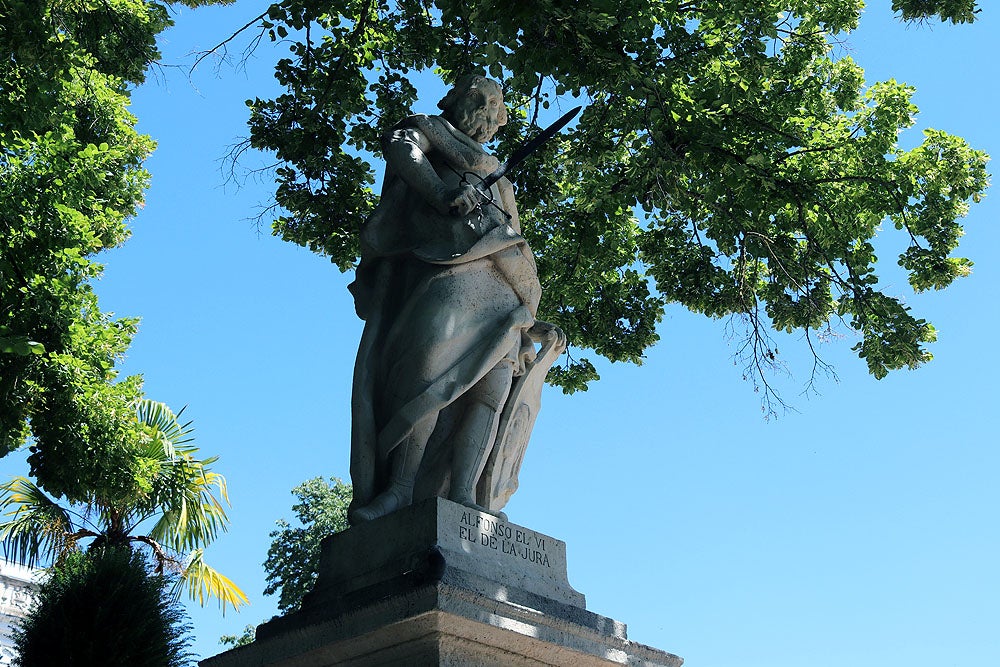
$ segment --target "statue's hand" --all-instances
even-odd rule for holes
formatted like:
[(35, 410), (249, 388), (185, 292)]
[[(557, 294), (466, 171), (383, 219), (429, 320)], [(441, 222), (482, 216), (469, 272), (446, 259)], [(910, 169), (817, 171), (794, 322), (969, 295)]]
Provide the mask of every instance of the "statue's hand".
[(545, 322), (537, 319), (534, 324), (528, 331), (528, 335), (535, 341), (543, 344), (552, 342), (556, 348), (565, 349), (567, 343), (567, 339), (566, 335), (561, 328), (551, 323)]
[(482, 196), (478, 190), (471, 185), (463, 184), (454, 189), (446, 190), (443, 197), (443, 209), (452, 215), (463, 217), (467, 215), (480, 205)]
[(494, 156), (490, 154), (484, 154), (480, 160), (478, 165), (481, 170), (487, 173), (491, 173), (495, 171), (499, 168), (500, 164), (499, 160)]

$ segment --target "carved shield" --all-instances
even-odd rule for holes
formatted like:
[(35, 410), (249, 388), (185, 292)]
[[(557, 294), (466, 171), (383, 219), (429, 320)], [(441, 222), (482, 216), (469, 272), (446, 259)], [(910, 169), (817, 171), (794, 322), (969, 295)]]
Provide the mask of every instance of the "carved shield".
[(496, 443), (489, 456), (477, 487), (477, 503), (491, 511), (501, 511), (518, 487), (518, 475), (534, 423), (540, 407), (540, 397), (545, 377), (549, 369), (566, 347), (547, 340), (532, 362), (525, 364), (525, 373), (515, 380), (501, 414)]

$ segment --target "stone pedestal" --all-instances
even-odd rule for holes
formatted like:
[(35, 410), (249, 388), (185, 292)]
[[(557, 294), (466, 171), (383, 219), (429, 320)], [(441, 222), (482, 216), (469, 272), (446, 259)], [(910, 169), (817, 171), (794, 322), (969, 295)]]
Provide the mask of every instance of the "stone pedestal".
[(584, 596), (568, 584), (564, 542), (485, 514), (437, 497), (324, 539), (319, 579), (299, 611), (260, 625), (253, 645), (234, 649), (200, 662), (201, 667), (462, 666), (500, 667), (556, 665), (578, 667), (618, 665), (658, 667), (680, 667), (682, 658), (627, 640), (625, 624), (587, 611)]

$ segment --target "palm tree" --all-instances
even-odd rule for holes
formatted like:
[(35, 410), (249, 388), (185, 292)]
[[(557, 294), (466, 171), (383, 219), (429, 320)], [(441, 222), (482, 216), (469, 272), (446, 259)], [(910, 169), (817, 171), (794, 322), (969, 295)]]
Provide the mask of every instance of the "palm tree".
[(69, 554), (80, 550), (86, 540), (87, 548), (123, 546), (145, 548), (152, 554), (157, 574), (177, 574), (175, 593), (186, 592), (203, 606), (209, 597), (217, 598), (224, 613), (228, 605), (237, 609), (248, 602), (247, 597), (231, 580), (204, 563), (203, 549), (229, 526), (224, 504), (229, 505), (225, 477), (209, 469), (218, 458), (196, 459), (198, 448), (191, 444), (191, 422), (183, 423), (165, 404), (145, 399), (138, 402), (136, 412), (141, 436), (134, 483), (128, 493), (96, 489), (89, 492), (83, 503), (61, 504), (28, 478), (18, 476), (0, 487), (0, 510), (5, 520), (0, 523), (0, 535), (6, 554), (29, 566), (42, 562), (58, 566)]

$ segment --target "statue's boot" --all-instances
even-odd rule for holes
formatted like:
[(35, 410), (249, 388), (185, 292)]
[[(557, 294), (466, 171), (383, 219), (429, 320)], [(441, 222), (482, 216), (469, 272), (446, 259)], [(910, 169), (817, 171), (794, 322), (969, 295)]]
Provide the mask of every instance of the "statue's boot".
[(453, 452), (451, 482), (449, 492), (449, 499), (480, 511), (497, 514), (476, 503), (475, 494), (476, 486), (485, 466), (489, 453), (496, 438), (499, 421), (498, 411), (492, 406), (476, 401), (468, 407), (464, 416), (460, 430), (453, 439)]
[(350, 517), (352, 523), (367, 521), (386, 515), (396, 510), (411, 504), (416, 476), (421, 463), (427, 442), (436, 422), (436, 418), (416, 425), (408, 438), (398, 445), (392, 456), (392, 464), (388, 487), (374, 498), (371, 502), (363, 507), (355, 509)]

